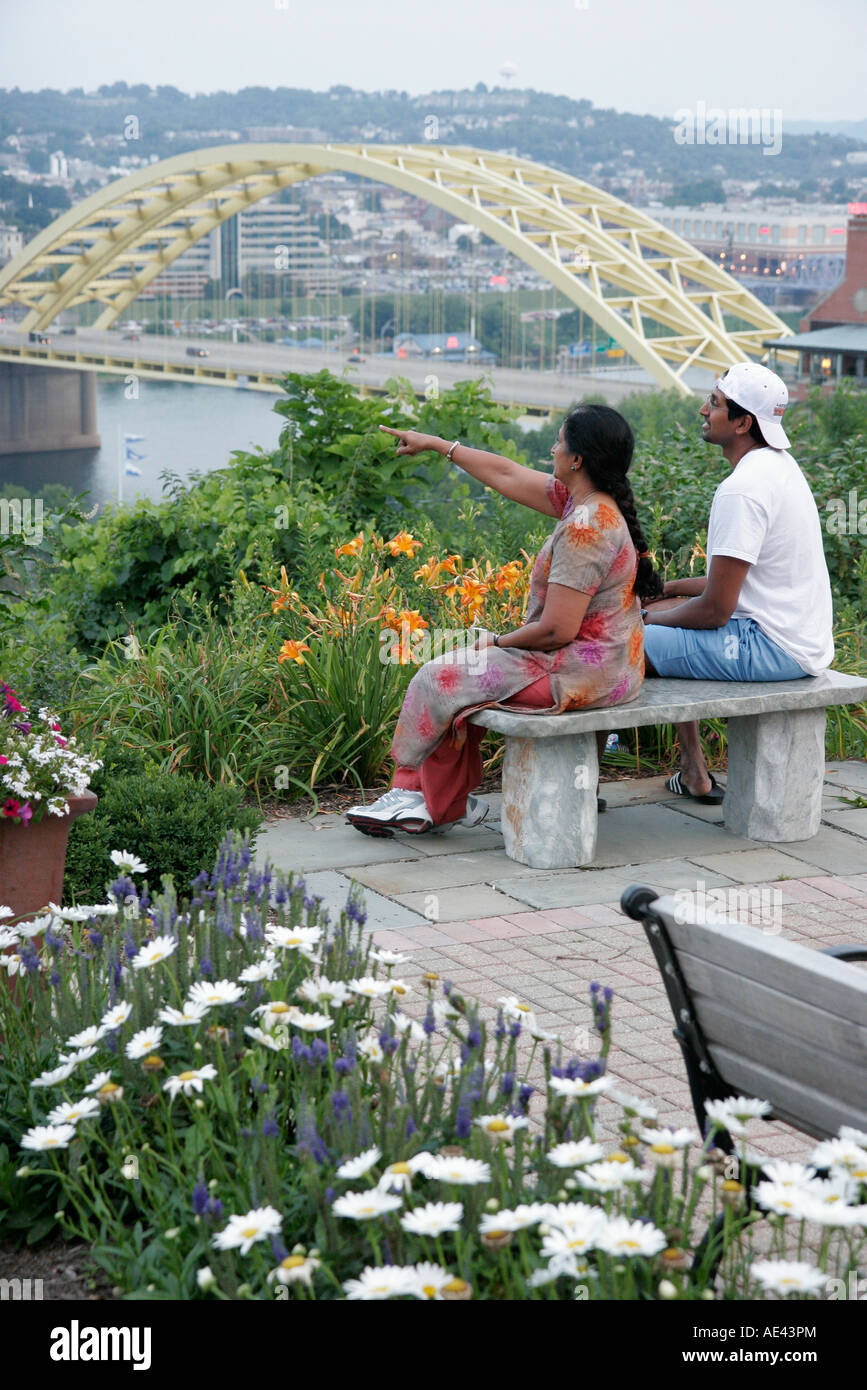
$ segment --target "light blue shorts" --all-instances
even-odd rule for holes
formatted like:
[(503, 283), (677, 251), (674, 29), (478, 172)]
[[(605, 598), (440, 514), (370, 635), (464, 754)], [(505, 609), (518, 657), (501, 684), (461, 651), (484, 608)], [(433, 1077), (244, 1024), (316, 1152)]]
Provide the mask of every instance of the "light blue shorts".
[(693, 629), (647, 624), (644, 633), (644, 648), (646, 656), (659, 676), (665, 677), (752, 682), (798, 679), (808, 674), (781, 648), (762, 631), (754, 619), (733, 618), (725, 625), (716, 629)]

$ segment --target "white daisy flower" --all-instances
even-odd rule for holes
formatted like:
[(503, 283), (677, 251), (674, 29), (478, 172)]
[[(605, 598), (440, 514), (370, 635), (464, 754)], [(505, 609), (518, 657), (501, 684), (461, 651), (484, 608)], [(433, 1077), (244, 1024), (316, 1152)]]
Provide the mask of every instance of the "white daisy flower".
[(37, 1126), (28, 1130), (22, 1138), (21, 1145), (23, 1149), (35, 1151), (45, 1151), (61, 1148), (66, 1148), (75, 1136), (76, 1131), (72, 1124), (62, 1124), (58, 1126)]
[(535, 1016), (531, 1016), (526, 1021), (524, 1025), (532, 1039), (536, 1041), (556, 1041), (560, 1036), (556, 1033), (542, 1028), (536, 1021)]
[(446, 998), (441, 998), (434, 1001), (432, 1005), (432, 1011), (437, 1024), (440, 1028), (446, 1020), (453, 1019), (460, 1017), (459, 1011)]
[(650, 1224), (618, 1217), (609, 1221), (599, 1240), (599, 1248), (613, 1255), (629, 1258), (637, 1256), (654, 1256), (667, 1246), (667, 1240), (665, 1234)]
[(572, 1203), (565, 1207), (552, 1208), (547, 1218), (550, 1229), (543, 1236), (541, 1251), (543, 1257), (550, 1259), (580, 1256), (598, 1247), (608, 1223), (604, 1212), (601, 1208)]
[(805, 1188), (816, 1175), (815, 1168), (800, 1163), (781, 1160), (762, 1161), (762, 1169), (768, 1181), (778, 1187), (788, 1187)]
[(309, 979), (304, 981), (296, 991), (297, 996), (314, 1005), (324, 1003), (340, 1008), (352, 1000), (353, 996), (351, 991), (343, 981), (332, 981), (321, 975), (318, 979)]
[(101, 1021), (101, 1026), (109, 1032), (119, 1028), (128, 1020), (132, 1013), (132, 1005), (127, 1002), (121, 1002), (105, 1013)]
[(124, 851), (112, 850), (109, 857), (119, 870), (132, 874), (142, 874), (147, 872), (148, 868), (147, 864), (130, 852)]
[(89, 1046), (75, 1050), (77, 1051), (67, 1054), (60, 1054), (59, 1059), (61, 1064), (71, 1064), (75, 1066), (90, 1059), (97, 1054), (98, 1050), (97, 1046)]
[(812, 1151), (811, 1160), (817, 1168), (828, 1168), (832, 1170), (843, 1170), (851, 1177), (861, 1182), (867, 1181), (867, 1149), (848, 1139), (839, 1138), (822, 1142)]
[(750, 1119), (761, 1118), (771, 1113), (771, 1108), (768, 1102), (757, 1100), (747, 1097), (730, 1097), (723, 1100), (705, 1102), (705, 1113), (714, 1126), (726, 1128), (732, 1136), (739, 1137), (746, 1133), (745, 1126)]
[(98, 1092), (102, 1086), (108, 1083), (112, 1083), (112, 1078), (110, 1072), (99, 1072), (84, 1089), (85, 1094), (94, 1094)]
[(754, 1262), (751, 1267), (752, 1277), (757, 1280), (765, 1291), (785, 1296), (792, 1293), (802, 1293), (809, 1294), (821, 1292), (827, 1285), (828, 1275), (820, 1269), (805, 1262), (797, 1261), (767, 1260)]
[(743, 1123), (755, 1118), (764, 1118), (770, 1114), (772, 1108), (769, 1102), (749, 1097), (740, 1096), (727, 1098), (724, 1103), (737, 1120)]
[(13, 930), (21, 937), (25, 939), (32, 939), (48, 930), (59, 932), (64, 928), (64, 920), (51, 913), (48, 913), (26, 922), (19, 922)]
[(289, 1037), (287, 1030), (281, 1030), (271, 1034), (266, 1033), (261, 1029), (245, 1025), (244, 1032), (256, 1042), (274, 1051), (286, 1050), (289, 1046)]
[(503, 996), (496, 1001), (501, 1008), (505, 1018), (524, 1022), (533, 1017), (534, 1012), (530, 1005), (522, 1001), (516, 996)]
[(0, 956), (0, 967), (5, 968), (10, 978), (15, 976), (22, 969), (23, 963), (21, 955), (16, 952)]
[(215, 1079), (217, 1075), (216, 1067), (209, 1063), (198, 1069), (188, 1070), (168, 1078), (163, 1085), (162, 1089), (168, 1091), (173, 1101), (180, 1091), (186, 1096), (203, 1092), (203, 1081)]
[(303, 1031), (323, 1032), (332, 1026), (334, 1021), (331, 1017), (325, 1014), (304, 1011), (296, 1008), (293, 1012), (290, 1021), (291, 1025)]
[(162, 1041), (163, 1029), (157, 1026), (152, 1026), (135, 1033), (126, 1046), (125, 1051), (127, 1057), (131, 1060), (139, 1060), (156, 1051)]
[(557, 1145), (546, 1154), (547, 1159), (557, 1167), (566, 1168), (575, 1168), (584, 1164), (595, 1162), (603, 1158), (604, 1152), (603, 1147), (588, 1138), (583, 1138), (578, 1141), (566, 1141)]
[(244, 1215), (232, 1214), (226, 1227), (220, 1232), (214, 1234), (212, 1242), (215, 1247), (222, 1250), (239, 1248), (242, 1255), (247, 1254), (254, 1243), (264, 1240), (271, 1236), (280, 1234), (282, 1223), (282, 1216), (271, 1206), (251, 1210)]
[(780, 1215), (798, 1220), (807, 1220), (807, 1193), (805, 1188), (762, 1181), (754, 1186), (752, 1191), (755, 1199), (764, 1209)]
[(381, 1150), (375, 1146), (368, 1149), (360, 1154), (345, 1161), (336, 1169), (336, 1177), (347, 1179), (356, 1179), (366, 1174), (371, 1168), (377, 1164), (381, 1157)]
[(867, 1150), (867, 1132), (855, 1128), (851, 1126), (840, 1126), (839, 1133), (839, 1138)]
[(62, 907), (52, 903), (48, 904), (50, 911), (56, 916), (65, 921), (87, 921), (90, 917), (107, 916), (116, 916), (119, 910), (117, 902), (110, 902), (105, 904), (95, 905), (77, 905), (73, 907)]
[(575, 1171), (575, 1179), (581, 1186), (591, 1190), (603, 1192), (620, 1191), (625, 1185), (650, 1183), (653, 1175), (630, 1161), (606, 1160)]
[(66, 1046), (76, 1049), (81, 1049), (97, 1045), (107, 1031), (105, 1027), (100, 1025), (87, 1028), (74, 1035), (67, 1040)]
[(480, 1219), (479, 1228), (480, 1234), (494, 1235), (500, 1232), (516, 1232), (548, 1219), (549, 1204), (539, 1203), (521, 1205), (513, 1209), (502, 1209), (495, 1213), (483, 1213)]
[(75, 1103), (63, 1102), (48, 1113), (47, 1121), (50, 1126), (76, 1125), (81, 1120), (90, 1118), (99, 1113), (99, 1104), (95, 1099), (85, 1098)]
[(384, 1053), (376, 1035), (372, 1034), (360, 1040), (357, 1045), (357, 1050), (358, 1054), (367, 1060), (376, 1063), (384, 1061)]
[(487, 1114), (475, 1118), (473, 1123), (480, 1128), (493, 1140), (511, 1142), (517, 1131), (528, 1128), (529, 1122), (528, 1117), (519, 1117), (496, 1114)]
[(268, 953), (258, 961), (247, 966), (238, 977), (240, 981), (246, 983), (256, 983), (273, 980), (278, 970), (278, 963), (276, 957), (272, 954)]
[(426, 1262), (421, 1262), (405, 1271), (414, 1276), (412, 1291), (415, 1297), (422, 1299), (443, 1300), (443, 1290), (451, 1284), (454, 1278), (452, 1274), (437, 1264)]
[(407, 955), (384, 949), (377, 948), (370, 951), (369, 958), (375, 962), (388, 966), (393, 966), (408, 963), (411, 958)]
[(347, 982), (352, 992), (362, 997), (374, 999), (383, 997), (391, 992), (391, 982), (378, 980), (369, 976), (356, 978)]
[(300, 1282), (311, 1289), (313, 1273), (321, 1266), (321, 1260), (310, 1255), (290, 1254), (283, 1259), (277, 1267), (269, 1272), (267, 1276), (267, 1282), (272, 1283), (277, 1282), (283, 1285)]
[(585, 1081), (578, 1078), (573, 1079), (552, 1076), (549, 1080), (549, 1088), (559, 1095), (571, 1098), (583, 1098), (598, 1094), (609, 1089), (613, 1084), (611, 1078), (602, 1076), (590, 1081)]
[(240, 985), (227, 979), (214, 982), (199, 981), (191, 985), (189, 991), (189, 1000), (194, 1003), (203, 1004), (208, 1007), (214, 1007), (225, 1004), (233, 1004), (243, 998), (243, 990)]
[(390, 991), (393, 996), (399, 998), (403, 998), (413, 991), (413, 987), (402, 979), (391, 979), (386, 982), (389, 984)]
[(634, 1117), (654, 1124), (658, 1117), (658, 1111), (654, 1106), (643, 1100), (619, 1089), (609, 1090), (608, 1097), (620, 1106), (629, 1117)]
[(428, 1039), (424, 1029), (418, 1022), (402, 1012), (398, 1012), (393, 1015), (393, 1022), (396, 1032), (402, 1036), (407, 1033), (412, 1041), (418, 1044), (424, 1044)]
[(10, 947), (14, 947), (20, 945), (20, 934), (15, 930), (8, 928), (0, 928), (0, 951)]
[(396, 1266), (374, 1267), (367, 1266), (358, 1278), (344, 1281), (343, 1286), (348, 1300), (374, 1301), (410, 1295), (416, 1296), (416, 1277), (413, 1269)]
[(12, 907), (3, 904), (0, 908), (0, 920), (16, 915)]
[(409, 1161), (399, 1160), (387, 1166), (377, 1184), (378, 1188), (383, 1191), (389, 1191), (405, 1193), (411, 1191), (413, 1170)]
[(670, 1128), (649, 1129), (639, 1129), (639, 1138), (648, 1146), (649, 1152), (662, 1162), (676, 1158), (677, 1151), (682, 1151), (698, 1140), (698, 1135), (693, 1131), (687, 1128), (679, 1128), (675, 1130)]
[(387, 1194), (375, 1188), (363, 1193), (349, 1192), (338, 1198), (332, 1203), (332, 1210), (335, 1215), (358, 1221), (376, 1218), (400, 1209), (402, 1205), (400, 1198)]
[(321, 927), (289, 927), (273, 925), (266, 928), (265, 933), (265, 938), (271, 946), (285, 950), (296, 950), (315, 947), (319, 943), (321, 936)]
[(273, 1000), (259, 1006), (253, 1010), (253, 1014), (258, 1016), (262, 1027), (269, 1032), (279, 1029), (286, 1029), (293, 1017), (301, 1012), (295, 1005), (291, 1005), (283, 1000)]
[(75, 1068), (75, 1062), (68, 1062), (56, 1068), (45, 1071), (37, 1078), (30, 1083), (32, 1087), (46, 1087), (61, 1083), (70, 1077)]
[(410, 1233), (435, 1237), (445, 1233), (458, 1230), (463, 1213), (462, 1203), (429, 1202), (423, 1206), (405, 1213), (401, 1218), (400, 1224), (404, 1230)]
[(191, 1026), (200, 1022), (206, 1017), (208, 1010), (207, 1006), (187, 1001), (181, 1009), (168, 1006), (160, 1010), (157, 1016), (159, 1021), (171, 1026)]
[(177, 939), (166, 935), (156, 937), (145, 944), (131, 961), (131, 967), (136, 970), (148, 968), (172, 956), (178, 945)]
[(457, 1185), (476, 1185), (491, 1182), (491, 1165), (484, 1161), (457, 1155), (449, 1156), (441, 1155), (428, 1155), (422, 1170), (427, 1178)]

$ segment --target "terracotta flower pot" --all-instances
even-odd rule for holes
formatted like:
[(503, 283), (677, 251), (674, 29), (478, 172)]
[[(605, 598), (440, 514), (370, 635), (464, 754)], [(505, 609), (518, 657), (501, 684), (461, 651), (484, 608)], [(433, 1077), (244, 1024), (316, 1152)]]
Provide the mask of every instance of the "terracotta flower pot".
[(88, 789), (81, 795), (68, 797), (69, 812), (65, 817), (48, 816), (36, 823), (25, 824), (0, 822), (0, 904), (11, 907), (16, 917), (35, 916), (45, 908), (48, 902), (61, 903), (68, 837), (71, 825), (80, 816), (94, 810), (99, 798)]

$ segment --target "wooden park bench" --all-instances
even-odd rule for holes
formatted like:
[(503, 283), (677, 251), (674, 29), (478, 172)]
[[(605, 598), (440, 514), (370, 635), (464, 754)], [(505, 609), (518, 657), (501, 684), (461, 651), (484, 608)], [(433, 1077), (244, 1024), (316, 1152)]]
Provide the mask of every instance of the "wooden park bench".
[[(675, 1020), (674, 1034), (682, 1050), (699, 1131), (707, 1135), (706, 1101), (744, 1095), (770, 1103), (770, 1115), (817, 1139), (835, 1138), (843, 1124), (867, 1133), (867, 974), (851, 963), (867, 960), (867, 945), (842, 946), (816, 950), (726, 918), (702, 897), (680, 893), (659, 898), (651, 888), (632, 885), (621, 896), (624, 913), (642, 923), (658, 965)], [(728, 1130), (716, 1130), (713, 1145), (727, 1154), (746, 1193), (747, 1210), (753, 1205), (751, 1190), (766, 1178), (761, 1159), (748, 1154), (742, 1163)], [(721, 1215), (697, 1248), (694, 1269), (707, 1257), (715, 1267), (720, 1251)]]
[(554, 716), (489, 708), (470, 716), (470, 721), (505, 735), (501, 824), (508, 857), (537, 868), (568, 868), (592, 864), (596, 853), (598, 764), (595, 732), (723, 717), (728, 719), (728, 775), (723, 810), (725, 828), (738, 836), (775, 843), (808, 839), (817, 833), (821, 818), (825, 755), (826, 708), (867, 701), (867, 680), (830, 669), (818, 676), (789, 681), (750, 683), (657, 678), (647, 679), (635, 702)]

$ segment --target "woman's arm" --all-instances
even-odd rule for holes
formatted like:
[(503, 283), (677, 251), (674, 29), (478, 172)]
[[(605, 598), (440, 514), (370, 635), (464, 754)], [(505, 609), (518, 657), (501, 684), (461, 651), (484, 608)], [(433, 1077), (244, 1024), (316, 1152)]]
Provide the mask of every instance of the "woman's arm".
[[(472, 476), (509, 499), (551, 516), (558, 515), (547, 494), (547, 482), (550, 474), (523, 466), (504, 456), (458, 444), (452, 453), (452, 461)], [(403, 431), (380, 425), (380, 429), (397, 437), (400, 441), (397, 451), (398, 455), (412, 456), (423, 451), (433, 451), (443, 455), (447, 455), (452, 442), (410, 430)]]
[(539, 619), (499, 638), (498, 645), (503, 648), (513, 647), (525, 650), (555, 651), (573, 641), (578, 635), (592, 595), (555, 583), (548, 586), (544, 608)]

